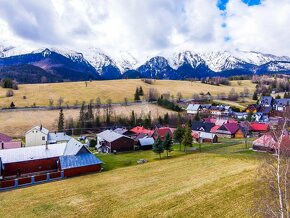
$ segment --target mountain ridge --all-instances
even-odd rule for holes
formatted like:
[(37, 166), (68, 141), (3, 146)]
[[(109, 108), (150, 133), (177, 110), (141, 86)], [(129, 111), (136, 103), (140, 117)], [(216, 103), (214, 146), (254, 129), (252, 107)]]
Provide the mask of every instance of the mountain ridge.
[[(11, 66), (30, 66), (32, 65), (50, 73), (49, 77), (55, 76), (56, 79), (51, 78), (48, 80), (54, 82), (63, 81), (73, 81), (93, 79), (114, 79), (144, 77), (149, 78), (168, 79), (179, 80), (191, 78), (198, 78), (218, 76), (226, 76), (245, 74), (289, 73), (290, 73), (290, 58), (286, 56), (277, 56), (270, 54), (265, 54), (255, 51), (239, 51), (231, 52), (227, 51), (209, 52), (200, 53), (187, 50), (187, 51), (176, 52), (168, 56), (159, 55), (151, 57), (144, 63), (142, 63), (128, 51), (121, 51), (117, 58), (108, 55), (99, 49), (95, 48), (91, 48), (83, 52), (77, 52), (72, 50), (53, 48), (43, 48), (29, 52), (21, 50), (15, 47), (10, 47), (0, 46), (0, 78), (9, 75), (4, 69), (11, 69)], [(16, 76), (12, 78), (20, 82), (25, 82), (20, 80)], [(22, 69), (18, 67), (17, 70)]]

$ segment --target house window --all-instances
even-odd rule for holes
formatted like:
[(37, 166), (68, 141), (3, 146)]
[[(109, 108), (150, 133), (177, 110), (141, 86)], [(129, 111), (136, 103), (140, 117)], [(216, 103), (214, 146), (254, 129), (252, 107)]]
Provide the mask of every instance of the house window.
[(45, 136), (42, 136), (42, 140), (44, 141), (45, 140)]

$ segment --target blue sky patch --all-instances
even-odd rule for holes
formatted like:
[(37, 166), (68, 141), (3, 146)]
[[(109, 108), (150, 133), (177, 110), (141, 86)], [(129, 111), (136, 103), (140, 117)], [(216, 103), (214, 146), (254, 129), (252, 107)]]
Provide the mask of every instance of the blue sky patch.
[[(226, 10), (226, 6), (229, 0), (218, 0), (217, 3), (217, 7), (221, 10)], [(243, 2), (249, 6), (252, 6), (261, 4), (262, 0), (242, 0)]]

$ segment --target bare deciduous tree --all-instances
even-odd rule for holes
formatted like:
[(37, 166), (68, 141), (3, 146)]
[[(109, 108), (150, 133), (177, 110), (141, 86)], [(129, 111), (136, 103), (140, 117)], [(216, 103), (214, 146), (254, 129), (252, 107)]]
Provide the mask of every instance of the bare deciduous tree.
[(65, 98), (61, 97), (58, 99), (58, 106), (61, 107), (62, 107), (63, 101), (64, 103), (64, 99)]
[[(290, 216), (289, 198), (290, 194), (290, 150), (289, 145), (290, 143), (289, 136), (286, 130), (289, 126), (289, 122), (290, 112), (289, 108), (285, 113), (284, 120), (283, 124), (278, 127), (274, 130), (269, 133), (274, 140), (272, 147), (274, 154), (266, 157), (259, 168), (258, 173), (258, 188), (259, 194), (256, 201), (259, 205), (255, 205), (258, 213), (263, 216), (268, 217), (272, 217), (289, 218)], [(268, 141), (263, 143), (270, 143)]]
[(54, 104), (54, 100), (53, 99), (49, 99), (49, 107), (52, 108), (53, 108)]

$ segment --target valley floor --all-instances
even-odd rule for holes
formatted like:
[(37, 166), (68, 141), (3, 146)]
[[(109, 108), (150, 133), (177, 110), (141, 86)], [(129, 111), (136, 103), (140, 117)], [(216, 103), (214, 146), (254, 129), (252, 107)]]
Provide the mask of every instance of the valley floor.
[[(171, 158), (158, 160), (157, 155), (150, 151), (138, 152), (127, 154), (110, 155), (108, 160), (104, 156), (105, 168), (108, 161), (112, 162), (105, 172), (87, 175), (61, 181), (29, 187), (11, 191), (0, 193), (0, 217), (124, 217), (252, 217), (251, 210), (254, 194), (254, 180), (258, 163), (257, 154), (244, 149), (243, 141), (225, 142), (215, 145), (209, 144), (203, 148), (202, 153), (197, 152), (185, 155), (176, 146)], [(119, 168), (125, 160), (132, 160), (135, 154), (139, 157), (148, 158), (149, 163), (133, 166)]]

